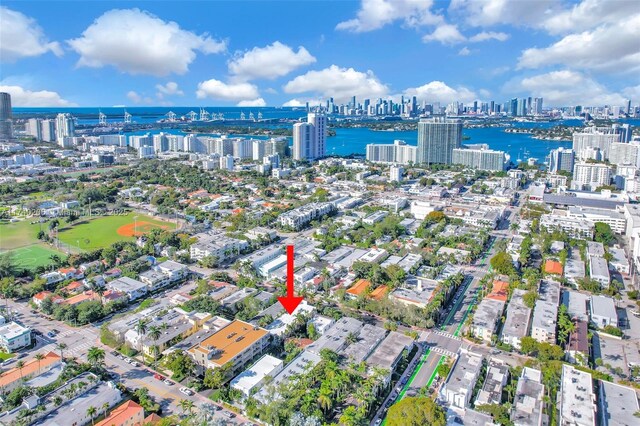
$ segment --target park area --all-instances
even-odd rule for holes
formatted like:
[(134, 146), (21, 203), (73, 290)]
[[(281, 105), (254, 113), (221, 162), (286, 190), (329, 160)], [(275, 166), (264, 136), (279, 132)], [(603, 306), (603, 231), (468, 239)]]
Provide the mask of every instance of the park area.
[(129, 240), (134, 236), (138, 236), (156, 229), (172, 230), (176, 227), (175, 223), (158, 220), (143, 214), (128, 213), (121, 215), (113, 215), (97, 217), (89, 219), (85, 218), (71, 225), (63, 224), (59, 231), (58, 236), (61, 242), (69, 246), (71, 250), (93, 250), (106, 247), (118, 241)]
[(16, 264), (20, 267), (31, 269), (41, 266), (48, 266), (51, 262), (51, 256), (55, 255), (64, 258), (68, 252), (76, 252), (80, 250), (94, 250), (106, 247), (118, 241), (131, 240), (134, 235), (138, 236), (155, 229), (175, 229), (175, 223), (158, 220), (150, 216), (130, 212), (126, 214), (84, 218), (68, 225), (63, 218), (59, 219), (59, 226), (58, 237), (60, 241), (60, 250), (39, 240), (37, 236), (40, 229), (48, 233), (49, 227), (49, 221), (38, 223), (36, 218), (29, 218), (15, 222), (6, 222), (0, 223), (0, 254), (9, 251), (14, 252)]

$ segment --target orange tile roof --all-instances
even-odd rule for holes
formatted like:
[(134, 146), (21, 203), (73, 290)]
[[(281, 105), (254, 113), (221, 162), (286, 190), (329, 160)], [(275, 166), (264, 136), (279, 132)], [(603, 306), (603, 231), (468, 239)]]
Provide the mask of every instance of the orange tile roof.
[(69, 298), (65, 300), (65, 303), (70, 305), (74, 305), (88, 301), (93, 300), (99, 300), (100, 296), (96, 293), (90, 290)]
[(363, 293), (369, 288), (371, 284), (369, 280), (363, 279), (359, 279), (353, 286), (349, 288), (346, 292), (347, 293), (354, 296), (358, 296)]
[(197, 345), (189, 349), (189, 353), (197, 351), (204, 353), (210, 352), (208, 348), (215, 348), (221, 352), (211, 357), (210, 361), (220, 366), (224, 365), (269, 333), (261, 328), (240, 320), (235, 320), (214, 334), (201, 342)]
[(38, 372), (38, 369), (43, 369), (61, 360), (60, 356), (54, 352), (50, 352), (45, 355), (45, 358), (40, 361), (33, 359), (26, 361), (22, 369), (14, 368), (0, 375), (0, 388), (4, 387), (33, 374)]
[(508, 291), (509, 285), (507, 282), (495, 280), (493, 284), (492, 292), (486, 296), (487, 298), (506, 302), (508, 297)]
[(144, 419), (143, 423), (144, 425), (151, 424), (155, 424), (161, 421), (162, 419), (161, 417), (154, 413), (152, 413)]
[(553, 260), (547, 260), (545, 264), (545, 272), (548, 273), (560, 275), (564, 274), (563, 273), (563, 266), (560, 262)]
[(44, 300), (49, 296), (53, 294), (52, 292), (48, 291), (42, 291), (38, 293), (36, 293), (33, 297), (34, 299), (39, 300)]
[(370, 297), (376, 300), (381, 300), (386, 294), (388, 290), (388, 286), (384, 285), (377, 288), (371, 292)]
[(113, 409), (110, 415), (101, 421), (95, 424), (95, 426), (119, 426), (133, 424), (140, 424), (140, 422), (134, 422), (140, 419), (144, 420), (144, 409), (134, 401), (130, 400)]
[(83, 285), (81, 282), (77, 281), (74, 281), (64, 287), (64, 290), (69, 291), (75, 290), (79, 288), (83, 287)]

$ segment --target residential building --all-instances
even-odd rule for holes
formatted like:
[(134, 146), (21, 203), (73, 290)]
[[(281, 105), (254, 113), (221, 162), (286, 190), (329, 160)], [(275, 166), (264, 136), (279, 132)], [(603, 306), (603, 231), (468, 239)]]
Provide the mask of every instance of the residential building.
[(10, 353), (20, 349), (31, 345), (31, 329), (23, 326), (15, 322), (10, 322), (0, 326), (0, 346), (5, 352)]
[(562, 303), (566, 306), (568, 315), (573, 319), (584, 321), (588, 321), (589, 317), (588, 304), (591, 296), (575, 291), (565, 289), (562, 293)]
[(56, 118), (56, 139), (58, 144), (62, 144), (63, 138), (72, 137), (75, 135), (75, 123), (73, 117), (68, 113), (59, 113)]
[(477, 306), (473, 316), (473, 320), (470, 329), (474, 336), (488, 343), (490, 343), (495, 333), (500, 318), (504, 309), (505, 302), (503, 301), (488, 298), (484, 298)]
[(313, 112), (308, 114), (306, 123), (296, 123), (293, 127), (293, 160), (313, 160), (324, 156), (326, 151), (326, 116), (322, 113)]
[(429, 202), (419, 201), (420, 200), (415, 200), (411, 202), (410, 209), (411, 214), (418, 220), (424, 220), (428, 214), (434, 211), (443, 209), (441, 207), (433, 204)]
[(568, 282), (574, 285), (577, 285), (579, 281), (585, 277), (585, 264), (583, 261), (572, 258), (567, 258), (566, 263), (565, 261), (564, 275)]
[(514, 289), (506, 311), (506, 317), (500, 338), (502, 342), (511, 346), (519, 350), (521, 347), (521, 339), (529, 334), (529, 325), (531, 317), (531, 309), (526, 306), (524, 302), (524, 296), (527, 292), (522, 289)]
[(549, 172), (556, 174), (561, 171), (572, 173), (573, 172), (575, 157), (575, 152), (571, 149), (566, 149), (562, 147), (557, 148), (559, 149), (551, 150), (549, 156), (549, 164), (548, 168)]
[(637, 142), (633, 143), (621, 142), (615, 142), (611, 144), (611, 150), (609, 160), (610, 163), (616, 165), (632, 165), (630, 166), (640, 167), (640, 146)]
[(510, 418), (513, 422), (515, 426), (542, 426), (544, 415), (543, 413), (545, 389), (542, 383), (542, 372), (525, 366), (518, 381)]
[(101, 421), (95, 424), (95, 426), (137, 426), (143, 424), (145, 417), (144, 409), (137, 403), (131, 400), (126, 402), (115, 408)]
[(575, 132), (573, 135), (573, 145), (572, 147), (576, 154), (576, 157), (580, 160), (584, 160), (589, 158), (587, 153), (590, 149), (600, 151), (603, 160), (608, 160), (612, 143), (620, 141), (620, 136), (614, 132), (612, 128), (606, 128), (602, 127), (598, 128), (594, 127), (589, 127), (580, 132)]
[(19, 386), (23, 385), (24, 381), (37, 377), (51, 370), (56, 367), (61, 365), (61, 357), (57, 354), (53, 352), (48, 352), (42, 360), (31, 359), (25, 362), (22, 369), (15, 367), (0, 374), (0, 393), (8, 393)]
[(335, 206), (331, 203), (326, 203), (318, 202), (304, 205), (293, 210), (280, 214), (277, 219), (278, 224), (281, 226), (290, 228), (294, 230), (299, 230), (301, 229), (315, 219), (327, 215), (335, 210)]
[(126, 294), (130, 301), (136, 300), (146, 295), (148, 291), (148, 285), (142, 282), (125, 276), (112, 281), (106, 283), (106, 288), (120, 293)]
[(404, 170), (404, 168), (400, 166), (391, 166), (389, 170), (390, 180), (392, 182), (402, 182), (403, 178)]
[(236, 257), (244, 250), (249, 247), (248, 241), (233, 238), (226, 236), (223, 232), (214, 230), (206, 233), (200, 233), (195, 235), (198, 241), (190, 246), (190, 258), (196, 260), (201, 260), (206, 257), (213, 257), (219, 262), (223, 262)]
[(625, 253), (624, 249), (617, 247), (610, 247), (607, 252), (611, 255), (611, 259), (609, 260), (609, 264), (612, 269), (614, 269), (622, 274), (630, 274), (630, 265)]
[(509, 375), (509, 366), (502, 361), (490, 359), (488, 363), (487, 373), (482, 388), (479, 392), (474, 403), (475, 406), (481, 405), (492, 404), (500, 405), (502, 401), (502, 391), (507, 382)]
[(452, 163), (480, 170), (497, 171), (503, 171), (505, 164), (505, 155), (504, 151), (499, 151), (488, 149), (488, 145), (486, 148), (477, 149), (467, 148), (455, 148), (452, 152)]
[(270, 355), (265, 355), (254, 364), (231, 381), (231, 387), (241, 392), (246, 397), (253, 395), (255, 391), (261, 389), (264, 382), (267, 377), (273, 378), (284, 369), (284, 362), (281, 360)]
[(463, 124), (461, 120), (457, 119), (449, 119), (445, 117), (434, 117), (427, 119), (421, 119), (418, 124), (418, 134), (417, 163), (435, 164), (452, 164), (452, 160), (453, 150), (461, 146)]
[(540, 218), (540, 226), (544, 229), (550, 232), (557, 230), (563, 232), (572, 237), (580, 239), (585, 239), (589, 240), (593, 238), (594, 232), (594, 226), (592, 222), (582, 219), (578, 219), (570, 218), (565, 215), (560, 214), (556, 210), (551, 214), (543, 214)]
[(604, 288), (608, 288), (610, 283), (610, 277), (608, 265), (607, 261), (603, 258), (598, 256), (589, 256), (589, 266), (591, 279), (598, 282)]
[(463, 410), (469, 405), (473, 392), (474, 387), (478, 379), (481, 372), (484, 360), (483, 356), (463, 349), (461, 349), (457, 358), (447, 379), (440, 392), (443, 399), (454, 409), (458, 409)]
[(317, 365), (322, 359), (319, 354), (306, 350), (302, 352), (295, 358), (278, 374), (274, 377), (270, 384), (261, 388), (261, 389), (255, 396), (257, 400), (264, 404), (279, 399), (279, 395), (277, 391), (279, 385), (288, 381), (292, 378), (305, 372)]
[(599, 328), (603, 328), (609, 325), (616, 327), (618, 327), (618, 318), (614, 300), (609, 297), (601, 295), (592, 295), (590, 302), (591, 321)]
[(582, 365), (586, 365), (589, 358), (589, 349), (588, 324), (587, 320), (581, 320), (577, 319), (573, 321), (574, 323), (574, 329), (569, 336), (569, 341), (565, 348), (565, 359), (570, 363)]
[(608, 224), (615, 233), (620, 234), (624, 234), (626, 227), (626, 219), (623, 213), (609, 209), (574, 206), (569, 206), (567, 210), (567, 217), (577, 219), (584, 219), (593, 223), (600, 222)]
[(405, 350), (410, 351), (414, 344), (414, 340), (410, 337), (398, 332), (391, 331), (385, 338), (365, 360), (370, 369), (376, 367), (388, 370), (389, 374), (388, 379), (390, 379), (392, 374), (402, 357), (402, 355)]
[(635, 389), (599, 379), (598, 384), (598, 411), (599, 425), (604, 426), (633, 426), (637, 421), (635, 415), (640, 409), (638, 402), (638, 397)]
[(240, 371), (253, 359), (264, 352), (269, 343), (269, 333), (261, 328), (239, 320), (235, 320), (207, 338), (190, 348), (187, 352), (194, 360), (201, 371), (207, 368), (215, 369), (228, 365), (230, 374), (235, 376)]
[(10, 141), (14, 139), (13, 132), (12, 112), (11, 97), (9, 93), (4, 92), (0, 92), (0, 141)]
[(577, 369), (567, 364), (562, 364), (562, 375), (560, 388), (558, 391), (558, 426), (596, 426), (596, 416), (595, 395), (593, 391), (593, 387), (591, 374)]
[(375, 163), (393, 163), (405, 165), (416, 163), (417, 148), (416, 146), (408, 145), (403, 140), (397, 140), (392, 144), (368, 144), (366, 147), (366, 160)]
[(540, 342), (546, 342), (555, 344), (556, 340), (556, 331), (557, 315), (560, 296), (560, 283), (548, 280), (541, 280), (538, 291), (538, 299), (534, 307), (531, 330), (531, 337)]
[(583, 190), (583, 189), (592, 190), (592, 191), (599, 187), (609, 185), (611, 182), (611, 169), (608, 165), (600, 163), (575, 163), (573, 173), (573, 179), (571, 183), (572, 189)]

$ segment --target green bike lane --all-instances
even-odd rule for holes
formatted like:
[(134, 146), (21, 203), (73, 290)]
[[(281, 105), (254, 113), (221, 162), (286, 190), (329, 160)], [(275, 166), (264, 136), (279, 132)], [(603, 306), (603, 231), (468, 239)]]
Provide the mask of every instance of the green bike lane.
[[(410, 387), (432, 352), (429, 347), (422, 356), (416, 368), (403, 388), (394, 402), (400, 401), (404, 396)], [(466, 320), (477, 302), (477, 293), (476, 293), (465, 310), (463, 315), (452, 334), (454, 337), (458, 337)], [(452, 320), (457, 312), (461, 303), (463, 303), (464, 297), (461, 297), (449, 313), (440, 329), (444, 331), (451, 325)], [(427, 389), (431, 386), (437, 375), (438, 368), (445, 360), (448, 356), (442, 355), (438, 360), (426, 384)], [(485, 266), (486, 260), (494, 246), (496, 239), (493, 239), (491, 243), (487, 249), (478, 266)], [(474, 276), (471, 280), (468, 281), (462, 294), (466, 294), (469, 288), (475, 279), (479, 278)], [(382, 426), (386, 425), (386, 417), (382, 424)], [(488, 270), (490, 273), (491, 266)]]

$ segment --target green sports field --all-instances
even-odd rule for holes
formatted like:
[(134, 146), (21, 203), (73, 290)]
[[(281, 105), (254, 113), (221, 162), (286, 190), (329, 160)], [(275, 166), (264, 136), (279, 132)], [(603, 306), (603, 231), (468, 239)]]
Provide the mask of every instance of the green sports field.
[(22, 268), (32, 269), (39, 266), (48, 266), (51, 262), (50, 256), (57, 255), (62, 259), (67, 258), (65, 254), (56, 250), (55, 249), (43, 244), (32, 244), (34, 245), (18, 248), (11, 251), (15, 254), (15, 259), (18, 266)]
[(37, 239), (37, 234), (40, 229), (47, 230), (49, 224), (30, 224), (36, 219), (28, 219), (17, 222), (9, 223), (0, 223), (0, 252), (10, 251), (14, 253), (18, 266), (31, 269), (40, 266), (46, 266), (51, 263), (50, 258), (51, 255), (57, 255), (62, 258), (66, 257), (66, 254), (51, 247), (42, 242)]
[(134, 223), (134, 217), (137, 217), (137, 224), (136, 231), (138, 234), (149, 231), (154, 228), (169, 229), (175, 229), (175, 224), (158, 220), (146, 215), (133, 213), (129, 213), (125, 215), (114, 215), (98, 217), (90, 219), (84, 219), (73, 224), (69, 228), (65, 223), (59, 231), (58, 236), (60, 241), (70, 246), (72, 250), (80, 248), (82, 250), (93, 250), (106, 247), (118, 241), (128, 240), (131, 241), (133, 237), (125, 232), (127, 227), (133, 229)]

